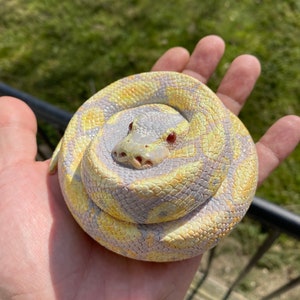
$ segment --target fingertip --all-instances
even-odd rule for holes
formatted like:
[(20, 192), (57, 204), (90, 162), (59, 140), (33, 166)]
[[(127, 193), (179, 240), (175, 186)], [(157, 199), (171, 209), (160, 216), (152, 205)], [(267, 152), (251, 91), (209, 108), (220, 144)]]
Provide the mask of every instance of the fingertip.
[(224, 77), (221, 82), (217, 92), (218, 95), (226, 106), (235, 114), (237, 115), (240, 111), (249, 95), (250, 95), (261, 72), (261, 66), (259, 60), (255, 56), (248, 54), (243, 54), (234, 59)]
[[(289, 145), (293, 147), (291, 150), (295, 148), (298, 144), (300, 140), (300, 117), (295, 115), (287, 115), (283, 117), (282, 117), (270, 127), (266, 134), (262, 139), (266, 139), (269, 143), (275, 140), (273, 139), (277, 139), (281, 141), (285, 140), (285, 143), (281, 142), (283, 144), (282, 146), (286, 149), (288, 144)], [(278, 146), (278, 142), (277, 144), (276, 142), (274, 146)]]
[(270, 129), (274, 136), (273, 138), (278, 138), (278, 143), (274, 146), (278, 146), (275, 148), (281, 162), (284, 159), (296, 148), (300, 141), (300, 117), (295, 115), (286, 115), (278, 120)]
[(297, 134), (298, 139), (300, 139), (300, 129), (299, 131), (300, 125), (300, 117), (296, 115), (287, 115), (278, 120), (278, 122), (283, 123), (285, 127), (286, 127), (291, 130)]
[(256, 80), (259, 76), (261, 72), (261, 65), (259, 60), (256, 56), (249, 54), (242, 54), (234, 59), (232, 63), (232, 65), (238, 65), (240, 70), (240, 72), (244, 72), (245, 73), (249, 76), (250, 74)]
[(196, 78), (197, 79), (206, 84), (218, 65), (224, 53), (225, 49), (225, 43), (221, 37), (214, 35), (210, 35), (204, 37), (200, 39), (192, 53), (189, 61), (185, 68), (184, 73)]
[(153, 66), (151, 70), (154, 71), (175, 71), (180, 72), (183, 70), (187, 63), (189, 59), (190, 55), (187, 49), (186, 49), (182, 47), (173, 47), (166, 51), (157, 61)]
[(223, 53), (225, 50), (225, 42), (221, 37), (217, 35), (212, 34), (204, 37), (199, 41), (196, 47), (200, 44), (204, 44), (208, 47), (212, 47), (213, 49), (217, 49), (215, 48), (222, 50)]

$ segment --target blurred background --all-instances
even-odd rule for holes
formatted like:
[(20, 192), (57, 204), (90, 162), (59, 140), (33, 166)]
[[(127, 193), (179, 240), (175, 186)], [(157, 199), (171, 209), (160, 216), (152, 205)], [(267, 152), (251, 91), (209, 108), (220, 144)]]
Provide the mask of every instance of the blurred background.
[[(279, 118), (287, 114), (300, 114), (300, 1), (296, 0), (260, 0), (223, 1), (173, 0), (166, 1), (136, 0), (115, 1), (111, 0), (27, 0), (0, 0), (0, 81), (71, 112), (75, 111), (83, 102), (98, 90), (110, 83), (124, 76), (149, 70), (158, 57), (171, 47), (183, 46), (191, 52), (199, 39), (209, 34), (218, 34), (226, 41), (226, 52), (216, 72), (207, 84), (215, 90), (234, 57), (248, 52), (258, 57), (262, 65), (262, 74), (240, 117), (247, 126), (255, 141)], [(300, 147), (277, 169), (257, 192), (257, 195), (282, 206), (296, 213), (300, 214)], [(286, 261), (295, 261), (295, 243), (283, 238), (279, 246), (286, 250), (279, 249), (264, 265), (268, 270), (284, 268)], [(239, 230), (251, 236), (259, 236), (261, 230), (245, 224), (234, 234), (239, 235)], [(241, 251), (245, 253), (254, 246), (246, 243)], [(293, 267), (299, 270), (299, 255), (298, 261)], [(240, 289), (251, 290), (250, 284)]]

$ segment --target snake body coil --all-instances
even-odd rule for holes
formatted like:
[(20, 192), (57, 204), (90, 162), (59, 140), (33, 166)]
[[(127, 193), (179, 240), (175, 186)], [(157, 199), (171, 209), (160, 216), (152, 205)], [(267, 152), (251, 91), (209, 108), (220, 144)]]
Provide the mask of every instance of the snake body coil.
[(214, 93), (203, 84), (189, 76), (173, 72), (150, 72), (127, 77), (113, 83), (93, 96), (82, 105), (71, 120), (62, 139), (53, 156), (50, 168), (53, 172), (58, 167), (60, 185), (66, 202), (73, 216), (84, 230), (99, 243), (112, 251), (131, 258), (149, 261), (172, 261), (186, 259), (200, 254), (216, 245), (219, 240), (228, 234), (246, 213), (255, 192), (257, 181), (257, 158), (254, 144), (248, 132), (238, 118), (226, 109)]

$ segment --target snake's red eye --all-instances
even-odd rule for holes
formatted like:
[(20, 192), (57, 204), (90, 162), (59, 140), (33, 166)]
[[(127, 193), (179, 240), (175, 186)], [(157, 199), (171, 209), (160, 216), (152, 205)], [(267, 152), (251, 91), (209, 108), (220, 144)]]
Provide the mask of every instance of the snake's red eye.
[(171, 133), (167, 136), (166, 141), (171, 144), (173, 144), (176, 140), (176, 134), (177, 133), (173, 132)]
[(128, 127), (129, 131), (131, 131), (133, 126), (133, 122), (131, 122)]

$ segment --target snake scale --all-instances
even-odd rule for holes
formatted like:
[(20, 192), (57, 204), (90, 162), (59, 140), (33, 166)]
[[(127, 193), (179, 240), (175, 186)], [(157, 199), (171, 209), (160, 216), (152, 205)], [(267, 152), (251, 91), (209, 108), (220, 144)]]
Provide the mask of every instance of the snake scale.
[(147, 72), (126, 77), (111, 84), (94, 95), (80, 107), (71, 120), (62, 138), (53, 155), (49, 171), (54, 172), (58, 169), (59, 183), (68, 208), (83, 230), (104, 247), (123, 256), (140, 260), (161, 262), (183, 260), (200, 254), (216, 245), (218, 241), (227, 235), (246, 213), (254, 195), (257, 183), (257, 156), (254, 144), (247, 130), (239, 119), (228, 110), (208, 87), (190, 76), (175, 72)]

